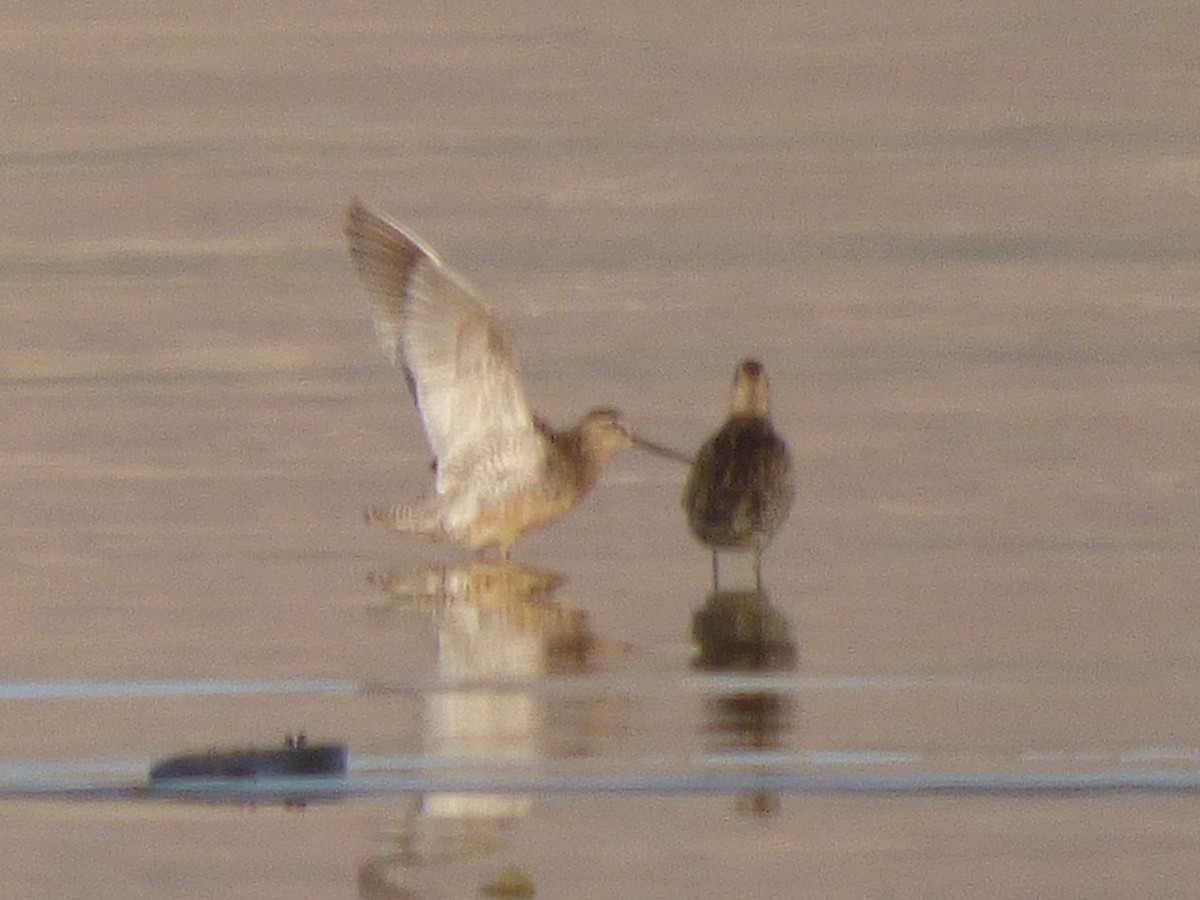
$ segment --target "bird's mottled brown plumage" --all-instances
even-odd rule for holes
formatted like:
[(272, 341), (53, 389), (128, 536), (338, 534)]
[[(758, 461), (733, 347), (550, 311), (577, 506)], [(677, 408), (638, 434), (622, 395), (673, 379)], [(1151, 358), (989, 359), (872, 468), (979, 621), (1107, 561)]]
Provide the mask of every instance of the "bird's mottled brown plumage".
[(754, 552), (757, 574), (761, 554), (789, 513), (794, 497), (791, 456), (785, 443), (774, 430), (769, 417), (769, 389), (763, 366), (755, 360), (743, 360), (736, 371), (729, 416), (721, 427), (704, 442), (696, 456), (684, 487), (683, 502), (690, 531), (713, 550), (714, 581), (717, 577), (717, 553), (720, 548)]

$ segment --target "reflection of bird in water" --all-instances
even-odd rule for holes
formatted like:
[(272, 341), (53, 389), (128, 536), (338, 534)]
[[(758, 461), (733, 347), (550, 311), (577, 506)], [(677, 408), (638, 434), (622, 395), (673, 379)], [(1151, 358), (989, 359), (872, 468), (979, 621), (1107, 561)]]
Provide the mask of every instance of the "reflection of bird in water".
[[(798, 654), (788, 621), (760, 591), (722, 591), (714, 590), (692, 617), (692, 631), (698, 652), (693, 664), (701, 671), (755, 673), (790, 671), (797, 667)], [(761, 689), (735, 690), (713, 690), (706, 700), (709, 730), (722, 750), (772, 750), (779, 746), (781, 738), (791, 726), (792, 702), (786, 691)], [(738, 797), (738, 811), (760, 814), (773, 812), (778, 798), (764, 791), (752, 791)]]
[(704, 605), (692, 615), (692, 633), (699, 652), (694, 664), (699, 669), (713, 671), (780, 671), (796, 668), (797, 654), (788, 620), (770, 604), (765, 594), (759, 591), (725, 591), (715, 590), (705, 600)]
[(377, 335), (391, 360), (402, 368), (435, 457), (435, 496), (422, 504), (370, 511), (370, 517), (399, 531), (455, 542), (473, 548), (495, 547), (499, 559), (506, 559), (512, 543), (526, 531), (560, 518), (591, 488), (604, 464), (619, 449), (636, 446), (687, 462), (687, 458), (637, 437), (612, 408), (591, 409), (573, 428), (557, 432), (530, 412), (506, 337), (494, 322), (489, 307), (470, 284), (442, 263), (436, 254), (417, 239), (354, 200), (349, 209), (346, 226), (350, 254), (366, 286), (374, 293)]
[(788, 514), (795, 495), (791, 479), (791, 459), (786, 444), (774, 431), (769, 416), (768, 382), (762, 364), (748, 358), (740, 362), (735, 375), (729, 416), (721, 428), (703, 443), (691, 467), (684, 490), (683, 503), (691, 531), (701, 541), (712, 548), (714, 588), (718, 586), (718, 550), (751, 550), (754, 554), (756, 587), (760, 580), (761, 553)]
[[(561, 605), (554, 597), (565, 579), (556, 573), (515, 564), (472, 561), (467, 564), (391, 572), (371, 578), (388, 595), (387, 609), (416, 610), (428, 614), (437, 631), (436, 688), (419, 692), (422, 756), (435, 771), (464, 765), (469, 772), (504, 771), (516, 761), (537, 763), (556, 758), (595, 758), (598, 743), (624, 730), (620, 699), (608, 694), (545, 691), (547, 677), (583, 674), (623, 652), (623, 646), (595, 634), (584, 611)], [(511, 868), (495, 875), (499, 859), (517, 851), (508, 846), (511, 826), (530, 814), (536, 795), (444, 790), (421, 793), (409, 817), (389, 834), (387, 849), (368, 860), (359, 870), (360, 896), (378, 898), (444, 896), (448, 870), (490, 884), (520, 884)]]
[[(469, 564), (404, 571), (397, 570), (372, 578), (392, 600), (431, 611), (438, 626), (440, 675), (446, 678), (476, 681), (491, 679), (524, 678), (581, 671), (590, 665), (597, 650), (612, 651), (607, 641), (599, 648), (583, 611), (563, 607), (551, 598), (566, 579), (558, 573), (517, 564), (474, 561)], [(474, 716), (476, 726), (488, 716)]]

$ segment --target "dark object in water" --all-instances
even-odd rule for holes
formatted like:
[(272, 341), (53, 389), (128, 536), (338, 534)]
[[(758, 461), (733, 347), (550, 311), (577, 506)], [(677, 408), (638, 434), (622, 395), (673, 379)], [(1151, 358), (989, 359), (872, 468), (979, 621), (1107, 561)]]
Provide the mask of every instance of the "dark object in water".
[(309, 744), (305, 736), (301, 734), (295, 737), (288, 735), (284, 747), (271, 749), (245, 748), (221, 751), (214, 748), (204, 752), (171, 757), (154, 764), (150, 771), (150, 782), (172, 779), (288, 777), (339, 776), (347, 774), (347, 747), (341, 744)]

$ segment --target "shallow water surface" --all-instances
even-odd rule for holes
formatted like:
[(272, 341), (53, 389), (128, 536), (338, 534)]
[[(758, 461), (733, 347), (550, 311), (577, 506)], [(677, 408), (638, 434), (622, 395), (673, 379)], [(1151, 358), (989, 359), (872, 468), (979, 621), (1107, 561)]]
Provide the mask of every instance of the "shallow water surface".
[[(12, 897), (471, 897), (528, 882), (540, 897), (1190, 897), (1199, 878), (1200, 638), (1195, 612), (1200, 412), (1200, 167), (1194, 24), (1171, 4), (904, 4), (717, 7), (710, 5), (336, 7), (316, 0), (272, 7), (93, 4), (77, 16), (19, 1), (0, 15), (9, 92), (0, 168), (9, 227), (0, 238), (0, 492), (0, 856)], [(737, 359), (763, 359), (799, 473), (799, 503), (765, 560), (763, 593), (747, 592), (739, 567), (714, 591), (707, 552), (688, 537), (678, 503), (683, 471), (662, 459), (623, 453), (576, 512), (516, 545), (517, 565), (500, 567), (366, 527), (362, 508), (416, 497), (427, 487), (429, 456), (401, 380), (374, 346), (367, 300), (344, 253), (340, 216), (354, 194), (409, 224), (483, 289), (514, 334), (533, 407), (559, 425), (595, 404), (617, 405), (648, 437), (689, 450), (719, 424)], [(304, 783), (146, 787), (153, 760), (212, 747), (274, 746), (299, 731), (350, 748), (346, 778)]]

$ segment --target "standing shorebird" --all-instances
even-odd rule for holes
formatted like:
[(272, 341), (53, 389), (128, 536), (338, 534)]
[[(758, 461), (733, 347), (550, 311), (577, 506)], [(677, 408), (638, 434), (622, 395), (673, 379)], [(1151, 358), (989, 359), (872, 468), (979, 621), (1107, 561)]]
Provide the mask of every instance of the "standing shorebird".
[(690, 529), (700, 541), (712, 548), (714, 590), (718, 581), (718, 552), (723, 549), (754, 552), (756, 588), (760, 583), (761, 553), (789, 512), (795, 493), (791, 478), (791, 458), (785, 442), (774, 431), (769, 416), (768, 384), (763, 365), (754, 359), (744, 359), (736, 369), (729, 415), (723, 426), (705, 441), (692, 464), (684, 489), (683, 503)]
[(572, 428), (558, 432), (530, 412), (507, 338), (494, 321), (488, 305), (468, 282), (447, 266), (423, 242), (354, 200), (349, 207), (345, 229), (352, 258), (363, 281), (374, 296), (376, 333), (391, 361), (402, 369), (435, 458), (435, 494), (417, 505), (368, 510), (368, 518), (400, 531), (476, 548), (494, 548), (499, 559), (507, 559), (511, 545), (525, 532), (560, 518), (593, 486), (602, 467), (617, 450), (635, 446), (688, 463), (688, 458), (637, 437), (612, 408), (593, 408)]

